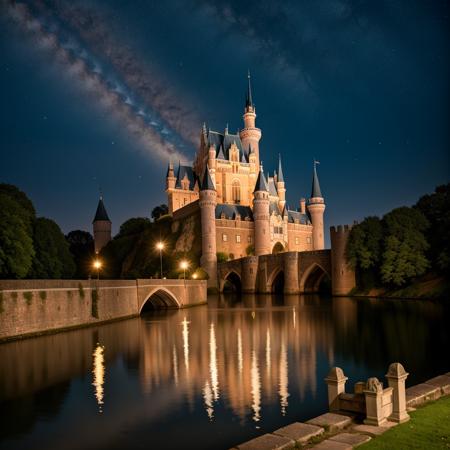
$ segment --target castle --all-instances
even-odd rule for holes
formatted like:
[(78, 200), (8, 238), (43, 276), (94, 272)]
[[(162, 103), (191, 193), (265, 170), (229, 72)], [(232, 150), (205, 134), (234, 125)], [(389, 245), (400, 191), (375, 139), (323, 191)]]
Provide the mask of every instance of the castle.
[(286, 188), (282, 166), (281, 157), (279, 157), (278, 169), (272, 176), (264, 174), (260, 158), (259, 143), (263, 133), (256, 126), (256, 110), (253, 100), (250, 76), (249, 74), (243, 118), (244, 128), (236, 134), (229, 133), (227, 125), (223, 134), (212, 130), (203, 125), (200, 138), (200, 146), (192, 166), (179, 163), (176, 173), (173, 164), (169, 163), (166, 179), (169, 212), (176, 219), (183, 219), (194, 214), (201, 216), (202, 247), (201, 265), (208, 273), (211, 280), (217, 277), (217, 254), (222, 253), (231, 260), (253, 254), (257, 256), (266, 254), (290, 251), (322, 250), (324, 246), (324, 226), (323, 219), (325, 204), (321, 191), (315, 161), (313, 172), (312, 191), (309, 200), (300, 199), (298, 210), (291, 210), (286, 203)]

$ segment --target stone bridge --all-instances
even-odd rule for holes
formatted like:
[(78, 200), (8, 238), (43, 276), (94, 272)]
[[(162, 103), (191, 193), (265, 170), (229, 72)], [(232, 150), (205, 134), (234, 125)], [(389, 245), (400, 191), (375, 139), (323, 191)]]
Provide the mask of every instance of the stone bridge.
[(137, 316), (146, 309), (173, 308), (182, 308), (207, 303), (207, 282), (199, 280), (151, 279), (123, 280), (94, 280), (0, 280), (0, 341), (30, 335), (44, 333)]
[(297, 252), (288, 252), (258, 256), (250, 256), (218, 264), (219, 291), (223, 291), (226, 284), (230, 283), (236, 290), (248, 293), (261, 293), (282, 292), (289, 294), (308, 292), (317, 292), (324, 278), (331, 279), (331, 250), (321, 250), (317, 251)]
[(346, 245), (351, 226), (330, 227), (331, 249), (299, 252), (287, 252), (257, 256), (250, 256), (218, 264), (218, 288), (222, 292), (226, 284), (230, 284), (235, 290), (247, 293), (262, 293), (281, 292), (288, 294), (317, 292), (322, 282), (326, 279), (330, 281), (333, 295), (347, 295), (355, 286), (355, 273), (348, 264), (345, 253)]

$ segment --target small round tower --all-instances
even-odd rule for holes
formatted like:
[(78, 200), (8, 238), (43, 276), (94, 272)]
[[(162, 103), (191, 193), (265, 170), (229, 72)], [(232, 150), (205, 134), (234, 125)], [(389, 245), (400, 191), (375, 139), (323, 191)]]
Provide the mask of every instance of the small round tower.
[(330, 227), (331, 253), (332, 281), (332, 295), (347, 295), (356, 285), (355, 273), (348, 263), (346, 257), (346, 247), (352, 226), (344, 225), (346, 226)]
[(216, 191), (207, 165), (206, 164), (200, 190), (199, 203), (201, 214), (202, 253), (200, 261), (202, 268), (209, 274), (208, 287), (213, 288), (217, 288), (217, 263), (216, 240), (216, 233), (215, 212), (217, 201)]
[(313, 227), (313, 250), (321, 250), (325, 248), (324, 235), (324, 222), (323, 218), (325, 209), (325, 203), (321, 192), (316, 166), (318, 162), (314, 160), (314, 165), (312, 187), (312, 192), (307, 206)]
[(261, 168), (256, 183), (254, 191), (253, 207), (254, 229), (255, 255), (258, 256), (270, 253), (270, 231), (269, 224), (270, 226), (269, 209), (269, 195), (267, 183), (263, 171), (262, 166)]
[(286, 191), (283, 172), (282, 167), (281, 160), (281, 156), (279, 155), (278, 175), (277, 176), (277, 190), (279, 198), (279, 208), (282, 212), (283, 211), (286, 201), (285, 194), (286, 196)]
[(104, 204), (102, 195), (101, 194), (99, 201), (96, 212), (93, 222), (93, 227), (94, 243), (95, 253), (98, 254), (101, 250), (111, 239), (111, 226), (112, 224), (109, 218)]

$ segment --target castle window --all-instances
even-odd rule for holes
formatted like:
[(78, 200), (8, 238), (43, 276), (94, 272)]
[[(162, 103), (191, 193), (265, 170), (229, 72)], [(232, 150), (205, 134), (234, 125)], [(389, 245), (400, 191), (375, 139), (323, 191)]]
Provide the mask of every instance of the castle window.
[(274, 233), (277, 234), (283, 234), (283, 227), (278, 226), (274, 226)]
[(297, 244), (298, 246), (299, 242), (299, 238), (297, 237), (295, 237), (295, 244)]
[(311, 242), (311, 237), (307, 237), (306, 240), (306, 241), (309, 245)]
[(228, 241), (228, 237), (227, 234), (223, 233), (225, 234), (222, 234), (222, 238), (223, 242), (227, 242)]
[(240, 235), (236, 235), (236, 242), (239, 243), (241, 242), (241, 236)]
[(234, 203), (240, 203), (240, 185), (239, 180), (234, 180), (232, 184), (232, 198)]
[(252, 242), (252, 238), (253, 237), (249, 236), (248, 235), (247, 242), (251, 244)]

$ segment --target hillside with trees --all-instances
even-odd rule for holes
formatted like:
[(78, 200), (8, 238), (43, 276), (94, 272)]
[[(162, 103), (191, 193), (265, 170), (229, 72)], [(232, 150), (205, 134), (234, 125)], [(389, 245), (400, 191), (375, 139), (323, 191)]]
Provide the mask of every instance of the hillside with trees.
[(421, 197), (413, 207), (399, 207), (380, 218), (374, 216), (368, 217), (352, 228), (347, 247), (347, 260), (356, 271), (357, 287), (355, 293), (368, 294), (386, 294), (396, 296), (443, 296), (448, 294), (450, 269), (450, 184), (437, 187), (434, 193)]

